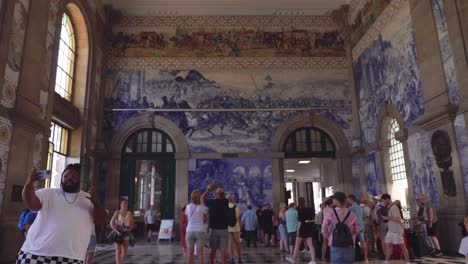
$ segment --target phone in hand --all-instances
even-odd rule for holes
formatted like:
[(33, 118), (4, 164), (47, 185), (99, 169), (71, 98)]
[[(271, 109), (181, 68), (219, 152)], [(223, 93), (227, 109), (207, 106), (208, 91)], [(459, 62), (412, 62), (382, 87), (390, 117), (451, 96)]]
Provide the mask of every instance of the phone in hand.
[(41, 179), (51, 179), (51, 171), (49, 170), (41, 170), (37, 172), (40, 173), (41, 177)]

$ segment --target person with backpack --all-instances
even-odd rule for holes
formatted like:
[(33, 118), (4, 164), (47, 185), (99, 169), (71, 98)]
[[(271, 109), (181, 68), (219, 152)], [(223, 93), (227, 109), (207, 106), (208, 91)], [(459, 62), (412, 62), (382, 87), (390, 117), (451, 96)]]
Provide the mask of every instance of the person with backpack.
[[(206, 190), (203, 194), (201, 199), (209, 209), (209, 245), (211, 250), (210, 255), (210, 264), (215, 264), (217, 250), (221, 250), (221, 264), (227, 264), (227, 253), (229, 236), (228, 229), (228, 223), (229, 201), (224, 196), (224, 188), (222, 187), (215, 188), (213, 184), (209, 184)], [(206, 199), (209, 193), (214, 192), (215, 199)]]
[(235, 263), (234, 252), (234, 248), (236, 249), (238, 257), (238, 263), (243, 263), (241, 258), (241, 254), (240, 233), (241, 232), (240, 225), (240, 211), (239, 207), (235, 203), (235, 197), (232, 193), (228, 197), (229, 203), (228, 224), (229, 240), (230, 258), (229, 263)]
[(341, 192), (336, 192), (333, 197), (333, 202), (335, 206), (330, 213), (327, 214), (322, 224), (322, 232), (327, 239), (330, 247), (330, 255), (331, 263), (336, 263), (343, 264), (354, 263), (355, 259), (355, 250), (354, 248), (355, 238), (359, 233), (359, 227), (356, 215), (347, 208), (346, 207), (346, 200), (347, 198), (345, 194)]
[(301, 244), (304, 240), (306, 241), (310, 252), (311, 260), (308, 264), (315, 264), (315, 252), (313, 244), (313, 239), (315, 232), (315, 209), (307, 207), (304, 197), (300, 197), (298, 201), (298, 221), (299, 219), (297, 230), (297, 235), (294, 250), (292, 257), (287, 257), (286, 260), (291, 263), (295, 263), (295, 259), (299, 253)]
[[(356, 214), (360, 231), (358, 237), (357, 235), (357, 240), (358, 240), (360, 244), (360, 248), (359, 249), (356, 245), (357, 250), (361, 250), (361, 252), (356, 252), (356, 260), (358, 261), (363, 260), (368, 263), (367, 247), (365, 238), (364, 233), (365, 228), (364, 221), (364, 211), (362, 207), (357, 203), (357, 199), (355, 195), (354, 194), (350, 194), (347, 199), (347, 203), (348, 207), (352, 212)], [(358, 244), (358, 242), (355, 243)]]
[(404, 254), (404, 258), (406, 263), (410, 263), (408, 251), (404, 242), (404, 238), (403, 237), (404, 231), (402, 223), (402, 218), (398, 206), (392, 203), (391, 196), (388, 194), (382, 194), (381, 200), (388, 209), (388, 216), (381, 215), (381, 219), (388, 221), (388, 231), (385, 237), (386, 251), (386, 259), (384, 264), (388, 264), (393, 251), (393, 245), (398, 245)]

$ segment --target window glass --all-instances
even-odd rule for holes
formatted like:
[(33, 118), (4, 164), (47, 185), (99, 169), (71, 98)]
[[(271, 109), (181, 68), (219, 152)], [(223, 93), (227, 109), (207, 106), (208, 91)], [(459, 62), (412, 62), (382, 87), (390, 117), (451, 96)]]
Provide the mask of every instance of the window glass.
[(51, 133), (49, 139), (49, 146), (47, 164), (47, 169), (51, 171), (51, 179), (46, 181), (46, 186), (54, 188), (60, 188), (61, 175), (66, 166), (68, 146), (68, 140), (69, 130), (55, 123), (51, 123)]
[(406, 179), (406, 173), (404, 156), (402, 143), (395, 138), (396, 133), (399, 131), (399, 126), (397, 121), (398, 120), (394, 119), (390, 122), (390, 126), (387, 134), (390, 141), (390, 146), (389, 150), (391, 174), (392, 174), (392, 180), (394, 181)]
[(55, 91), (61, 96), (67, 100), (71, 100), (72, 89), (73, 83), (75, 63), (76, 53), (75, 40), (75, 36), (72, 24), (69, 16), (65, 13), (62, 17), (61, 26), (61, 30), (56, 74)]

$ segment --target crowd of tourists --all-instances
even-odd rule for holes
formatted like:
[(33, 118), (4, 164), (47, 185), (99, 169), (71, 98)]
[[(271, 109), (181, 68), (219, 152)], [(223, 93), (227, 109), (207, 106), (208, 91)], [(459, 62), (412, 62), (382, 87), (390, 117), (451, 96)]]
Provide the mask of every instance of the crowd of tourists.
[[(186, 251), (187, 263), (193, 263), (196, 254), (199, 263), (205, 263), (205, 248), (210, 248), (209, 263), (216, 263), (219, 252), (221, 263), (242, 263), (242, 239), (248, 247), (258, 247), (260, 242), (265, 247), (276, 247), (279, 241), (279, 248), (285, 255), (288, 263), (294, 263), (306, 254), (310, 264), (318, 260), (344, 264), (362, 260), (367, 262), (369, 255), (381, 255), (387, 264), (392, 256), (410, 262), (410, 253), (408, 249), (410, 237), (405, 233), (402, 207), (399, 201), (393, 201), (388, 193), (369, 201), (365, 199), (358, 200), (355, 196), (337, 192), (320, 205), (320, 210), (317, 214), (313, 207), (308, 206), (304, 198), (298, 198), (298, 204), (282, 205), (277, 215), (269, 203), (255, 209), (250, 204), (242, 214), (233, 194), (226, 195), (223, 188), (209, 185), (204, 193), (197, 189), (191, 193), (191, 202), (182, 210), (181, 241)], [(94, 188), (86, 192), (80, 190), (80, 164), (67, 165), (62, 175), (61, 188), (45, 188), (36, 190), (37, 182), (41, 180), (41, 173), (36, 171), (29, 176), (23, 190), (23, 199), (30, 210), (23, 213), (18, 227), (25, 235), (25, 241), (18, 255), (17, 263), (81, 263), (91, 263), (96, 246), (96, 237), (95, 228), (104, 225), (107, 212), (99, 205)], [(108, 238), (115, 244), (117, 264), (123, 264), (128, 253), (128, 247), (136, 241), (132, 234), (135, 224), (132, 213), (128, 209), (128, 201), (122, 199), (118, 210), (114, 213), (110, 222), (111, 233)], [(429, 240), (430, 253), (434, 258), (442, 255), (437, 237), (438, 219), (436, 209), (423, 194), (417, 200), (417, 220), (422, 232)], [(156, 212), (153, 206), (146, 212), (144, 217), (148, 232), (145, 237), (149, 242), (156, 228)], [(463, 238), (459, 252), (468, 258), (468, 238)], [(468, 217), (464, 220), (465, 235), (468, 228)]]

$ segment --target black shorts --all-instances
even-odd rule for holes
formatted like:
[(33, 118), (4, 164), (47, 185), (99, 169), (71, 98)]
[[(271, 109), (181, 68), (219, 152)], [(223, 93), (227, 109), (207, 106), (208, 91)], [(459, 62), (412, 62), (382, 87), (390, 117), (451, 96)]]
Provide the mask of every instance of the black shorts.
[(303, 225), (301, 225), (299, 232), (299, 237), (304, 239), (307, 238), (314, 238), (315, 236), (315, 229), (316, 231), (315, 224), (313, 223), (307, 223)]
[(262, 228), (262, 229), (265, 235), (266, 234), (271, 235), (275, 233), (274, 227), (272, 226), (266, 225), (265, 227), (265, 224)]
[(432, 224), (432, 228), (429, 228), (429, 225), (427, 225), (427, 230), (428, 236), (437, 236), (438, 224), (438, 222), (436, 222)]
[(297, 233), (298, 232), (289, 232), (288, 235), (288, 242), (290, 246), (294, 246), (295, 244)]
[(156, 231), (156, 224), (147, 224), (146, 227), (148, 231), (152, 230), (150, 231)]

